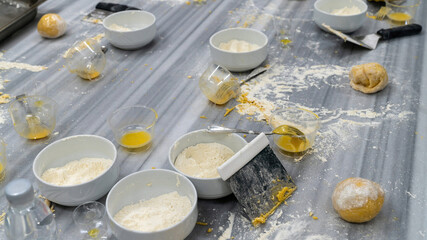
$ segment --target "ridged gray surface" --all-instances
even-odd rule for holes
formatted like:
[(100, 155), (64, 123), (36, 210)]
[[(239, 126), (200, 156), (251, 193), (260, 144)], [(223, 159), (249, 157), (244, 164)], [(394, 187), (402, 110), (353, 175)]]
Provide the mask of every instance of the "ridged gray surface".
[[(140, 104), (154, 108), (159, 114), (153, 146), (149, 152), (130, 154), (118, 146), (118, 159), (121, 163), (120, 179), (138, 170), (157, 168), (170, 168), (167, 158), (169, 148), (177, 138), (186, 133), (213, 124), (258, 130), (270, 130), (266, 123), (251, 121), (235, 112), (223, 118), (224, 110), (237, 104), (234, 100), (223, 106), (215, 106), (203, 96), (198, 87), (198, 79), (210, 61), (208, 42), (210, 36), (217, 31), (229, 27), (242, 26), (237, 22), (246, 13), (258, 16), (272, 14), (279, 20), (253, 26), (264, 30), (270, 38), (269, 61), (295, 67), (308, 67), (316, 65), (336, 65), (348, 68), (356, 64), (375, 61), (381, 63), (389, 71), (390, 85), (378, 94), (367, 95), (351, 90), (346, 76), (339, 77), (337, 81), (347, 86), (339, 88), (326, 84), (289, 94), (289, 101), (312, 108), (343, 109), (371, 109), (380, 112), (383, 107), (394, 103), (393, 113), (410, 112), (404, 120), (383, 116), (361, 119), (366, 122), (380, 122), (377, 126), (361, 126), (347, 147), (337, 147), (328, 155), (327, 162), (320, 161), (313, 153), (297, 163), (278, 154), (288, 172), (294, 179), (298, 189), (286, 206), (282, 206), (265, 226), (255, 229), (243, 218), (241, 208), (233, 196), (215, 200), (199, 200), (199, 221), (207, 222), (208, 226), (196, 225), (188, 239), (226, 239), (228, 229), (234, 239), (254, 239), (261, 237), (272, 239), (424, 239), (427, 235), (426, 139), (427, 131), (427, 94), (425, 34), (380, 43), (375, 51), (360, 49), (320, 30), (312, 20), (313, 0), (232, 1), (209, 0), (204, 4), (188, 5), (181, 1), (123, 1), (129, 5), (139, 7), (151, 12), (157, 17), (158, 34), (153, 42), (144, 48), (133, 51), (123, 51), (108, 45), (107, 66), (102, 79), (92, 82), (79, 79), (62, 67), (65, 63), (61, 56), (76, 40), (94, 36), (103, 31), (101, 26), (80, 20), (94, 7), (95, 1), (47, 1), (40, 6), (38, 15), (34, 21), (0, 44), (0, 49), (5, 51), (2, 61), (15, 61), (47, 66), (47, 70), (37, 73), (21, 70), (0, 71), (1, 78), (12, 80), (5, 85), (4, 92), (14, 95), (27, 91), (32, 81), (43, 81), (47, 87), (49, 96), (56, 100), (59, 105), (56, 133), (48, 139), (32, 142), (19, 137), (13, 129), (10, 118), (5, 111), (6, 122), (0, 125), (1, 135), (7, 143), (7, 178), (0, 186), (2, 193), (6, 183), (17, 176), (35, 180), (31, 170), (33, 159), (47, 144), (64, 137), (79, 134), (96, 134), (114, 141), (106, 119), (118, 107)], [(367, 178), (380, 183), (386, 191), (385, 203), (381, 212), (374, 220), (364, 224), (351, 224), (340, 219), (333, 209), (330, 198), (336, 184), (343, 179), (356, 176)], [(68, 30), (65, 36), (55, 40), (41, 39), (36, 30), (37, 22), (43, 13), (57, 12), (68, 22)], [(77, 230), (72, 221), (72, 208), (55, 205), (56, 219), (64, 239), (77, 239)], [(368, 19), (358, 34), (374, 32), (382, 27), (389, 27), (387, 23)], [(279, 28), (286, 28), (293, 43), (287, 48), (281, 48), (276, 36)], [(423, 3), (418, 11), (417, 22), (427, 27), (427, 6)], [(7, 205), (5, 197), (1, 194), (0, 209), (5, 210)], [(320, 132), (327, 130), (332, 122), (324, 122)], [(369, 2), (369, 9), (373, 12), (379, 7)], [(310, 210), (320, 219), (314, 221), (309, 215)], [(328, 144), (340, 145), (345, 142), (336, 141)], [(207, 233), (207, 228), (213, 228), (212, 233)], [(227, 221), (234, 218), (233, 226)], [(8, 104), (0, 106), (4, 111)], [(201, 114), (208, 119), (200, 119)]]

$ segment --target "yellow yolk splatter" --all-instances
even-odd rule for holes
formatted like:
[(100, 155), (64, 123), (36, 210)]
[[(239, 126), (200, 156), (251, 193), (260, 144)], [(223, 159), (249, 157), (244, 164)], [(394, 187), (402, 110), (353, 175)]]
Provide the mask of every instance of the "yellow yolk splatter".
[(122, 136), (121, 140), (121, 144), (129, 148), (138, 148), (147, 145), (151, 140), (151, 134), (145, 131), (137, 130), (135, 131), (131, 131), (127, 132)]
[(92, 238), (97, 238), (99, 233), (99, 229), (95, 228), (91, 229), (88, 233), (88, 235)]
[(292, 40), (286, 39), (281, 39), (280, 41), (284, 47), (285, 46), (288, 45), (290, 43), (292, 43)]
[[(252, 220), (252, 224), (255, 226), (257, 226), (266, 222), (267, 218), (272, 214), (273, 214), (275, 210), (279, 207), (281, 203), (285, 202), (292, 194), (296, 189), (296, 187), (292, 188), (287, 187), (283, 187), (276, 195), (277, 201), (278, 201), (274, 207), (266, 213), (265, 214), (261, 214), (261, 216), (256, 218)], [(274, 198), (274, 196), (271, 197)]]

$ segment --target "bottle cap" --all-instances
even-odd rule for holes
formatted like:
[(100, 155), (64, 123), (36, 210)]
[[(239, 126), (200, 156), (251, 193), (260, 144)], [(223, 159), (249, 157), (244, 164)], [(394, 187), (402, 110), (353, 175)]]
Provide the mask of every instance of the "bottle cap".
[(11, 205), (22, 205), (28, 203), (32, 201), (34, 197), (34, 190), (32, 185), (30, 181), (29, 180), (20, 178), (21, 179), (17, 179), (13, 180), (6, 185), (5, 190), (5, 194), (8, 201)]

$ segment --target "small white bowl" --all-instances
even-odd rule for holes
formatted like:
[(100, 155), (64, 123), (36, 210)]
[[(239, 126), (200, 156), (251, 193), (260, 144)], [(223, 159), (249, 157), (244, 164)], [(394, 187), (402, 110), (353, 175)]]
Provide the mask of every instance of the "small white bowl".
[[(103, 20), (103, 24), (106, 38), (108, 39), (111, 44), (119, 48), (128, 50), (135, 49), (145, 46), (153, 40), (156, 34), (156, 18), (152, 13), (144, 11), (132, 10), (115, 13), (110, 15)], [(125, 29), (120, 29), (117, 27), (132, 29), (128, 31), (122, 31)]]
[(231, 189), (228, 183), (224, 181), (219, 177), (215, 178), (200, 178), (187, 175), (179, 170), (175, 166), (175, 161), (178, 155), (186, 148), (202, 143), (217, 143), (222, 144), (228, 147), (236, 153), (248, 143), (240, 136), (236, 134), (229, 134), (209, 133), (205, 130), (197, 130), (186, 134), (174, 142), (169, 151), (169, 162), (173, 169), (189, 178), (196, 188), (199, 198), (206, 199), (215, 199), (227, 196), (232, 193)]
[[(154, 170), (145, 170), (131, 174), (121, 180), (112, 188), (107, 197), (106, 202), (106, 208), (108, 217), (110, 221), (110, 226), (116, 238), (126, 240), (135, 239), (154, 240), (161, 239), (168, 240), (183, 239), (190, 234), (196, 224), (198, 214), (197, 205), (197, 192), (192, 183), (184, 176), (178, 173), (168, 170), (156, 169)], [(162, 230), (153, 232), (145, 232), (130, 230), (125, 228), (117, 223), (112, 217), (125, 206), (137, 203), (142, 200), (148, 200), (177, 190), (179, 195), (186, 196), (190, 199), (192, 205), (191, 210), (185, 218), (178, 223)]]
[[(322, 29), (328, 32), (330, 32), (322, 26), (323, 23), (327, 25), (336, 30), (346, 33), (352, 32), (357, 30), (362, 26), (366, 19), (366, 13), (368, 6), (364, 1), (358, 0), (317, 0), (314, 5), (314, 20), (317, 25)], [(337, 15), (332, 14), (331, 12), (336, 9), (341, 9), (345, 7), (351, 7), (355, 6), (359, 8), (362, 12), (356, 14), (343, 16)]]
[[(93, 135), (77, 135), (58, 140), (50, 144), (41, 151), (36, 157), (33, 163), (33, 172), (39, 187), (40, 193), (50, 201), (66, 206), (76, 206), (89, 201), (93, 201), (98, 199), (105, 195), (117, 181), (119, 174), (119, 165), (116, 160), (117, 152), (114, 144), (110, 141), (102, 137)], [(44, 172), (50, 168), (63, 166), (72, 161), (88, 157), (109, 159), (113, 160), (113, 165), (102, 174), (90, 181), (81, 184), (69, 186), (57, 186), (44, 181), (41, 177)]]
[[(210, 41), (210, 52), (212, 59), (215, 64), (220, 65), (231, 71), (240, 72), (247, 71), (255, 68), (261, 64), (267, 58), (267, 49), (268, 39), (265, 34), (255, 29), (245, 28), (229, 28), (218, 32), (211, 36)], [(219, 44), (228, 42), (233, 39), (246, 41), (252, 44), (256, 44), (260, 46), (260, 48), (249, 52), (232, 52), (220, 49)]]

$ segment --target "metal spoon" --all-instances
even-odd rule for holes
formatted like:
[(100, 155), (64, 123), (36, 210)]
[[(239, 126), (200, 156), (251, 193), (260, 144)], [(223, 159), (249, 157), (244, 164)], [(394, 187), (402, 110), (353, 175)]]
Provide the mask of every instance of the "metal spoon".
[(26, 120), (28, 124), (29, 128), (31, 132), (40, 132), (38, 131), (42, 128), (40, 118), (33, 113), (26, 99), (26, 95), (25, 94), (21, 94), (21, 95), (16, 96), (17, 101), (21, 103), (25, 110), (26, 114)]
[(259, 67), (253, 70), (245, 79), (241, 80), (241, 82), (239, 84), (241, 85), (257, 76), (261, 74), (262, 73), (263, 73), (268, 70), (268, 68), (264, 66), (260, 66), (262, 67)]
[(208, 132), (213, 133), (237, 133), (254, 134), (259, 135), (257, 134), (263, 133), (266, 135), (273, 135), (273, 134), (290, 136), (300, 138), (305, 138), (305, 136), (303, 132), (302, 132), (298, 129), (291, 126), (285, 125), (283, 125), (279, 127), (270, 132), (261, 132), (249, 130), (239, 129), (235, 129), (227, 128), (219, 126), (208, 126), (207, 128)]
[[(239, 84), (240, 86), (244, 84), (246, 82), (265, 72), (269, 68), (262, 66), (253, 70), (245, 79), (241, 80)], [(222, 84), (215, 94), (215, 97), (219, 99), (223, 98), (224, 94), (228, 93), (231, 88), (232, 90), (234, 84), (231, 82), (227, 82), (223, 84)]]

